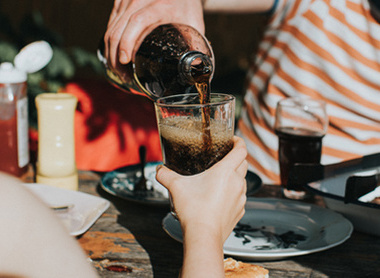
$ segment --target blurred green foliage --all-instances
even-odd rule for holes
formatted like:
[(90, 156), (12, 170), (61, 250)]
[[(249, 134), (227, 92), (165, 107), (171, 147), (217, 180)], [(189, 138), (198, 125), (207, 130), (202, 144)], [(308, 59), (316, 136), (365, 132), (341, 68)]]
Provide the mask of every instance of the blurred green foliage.
[(91, 53), (79, 47), (65, 47), (63, 37), (46, 26), (40, 12), (36, 11), (31, 12), (22, 19), (18, 26), (13, 26), (8, 16), (0, 11), (0, 63), (5, 62), (12, 62), (17, 54), (23, 47), (32, 42), (40, 40), (45, 40), (53, 47), (53, 58), (46, 67), (39, 71), (28, 75), (29, 122), (32, 127), (36, 127), (37, 123), (37, 115), (34, 98), (39, 94), (46, 92), (56, 92), (68, 82), (74, 78), (79, 70), (83, 69), (90, 71), (94, 74), (102, 74), (102, 67), (97, 58), (95, 53)]

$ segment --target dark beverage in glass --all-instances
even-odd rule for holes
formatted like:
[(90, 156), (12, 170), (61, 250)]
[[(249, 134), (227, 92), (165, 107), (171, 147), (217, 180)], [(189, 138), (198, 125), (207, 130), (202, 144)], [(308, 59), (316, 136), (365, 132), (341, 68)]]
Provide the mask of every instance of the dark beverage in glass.
[(322, 145), (322, 138), (326, 133), (328, 125), (328, 118), (326, 108), (326, 103), (322, 100), (318, 100), (305, 97), (293, 97), (281, 99), (277, 104), (274, 129), (278, 137), (279, 142), (278, 149), (278, 154), (282, 191), (284, 196), (291, 199), (305, 199), (311, 195), (304, 189), (304, 185), (297, 180), (298, 177), (292, 174), (292, 168), (296, 163), (315, 164), (320, 164)]
[[(186, 94), (170, 96), (158, 99), (155, 103), (156, 116), (161, 142), (161, 146), (164, 165), (182, 175), (193, 175), (202, 172), (210, 167), (220, 160), (232, 149), (233, 145), (235, 114), (235, 97), (227, 94), (209, 94), (209, 89), (208, 82), (199, 80), (200, 92), (197, 94)], [(171, 214), (176, 217), (171, 201)]]
[(199, 173), (209, 168), (224, 157), (233, 148), (235, 99), (232, 95), (222, 94), (210, 94), (210, 101), (201, 105), (199, 94), (183, 94), (159, 99), (155, 104), (158, 127), (160, 135), (163, 157), (163, 161), (165, 165), (180, 174), (187, 175), (191, 175)]
[(283, 187), (288, 190), (300, 191), (304, 190), (302, 184), (296, 184), (288, 183), (288, 179), (291, 168), (295, 163), (312, 163), (319, 164), (321, 159), (322, 139), (324, 134), (317, 131), (310, 130), (303, 128), (282, 127), (277, 129), (275, 131), (279, 139), (279, 150), (278, 150), (280, 170), (281, 183)]
[(182, 175), (193, 175), (201, 172), (209, 168), (225, 156), (233, 148), (233, 142), (231, 132), (226, 132), (225, 125), (221, 122), (211, 120), (209, 130), (211, 130), (207, 138), (204, 138), (203, 126), (201, 117), (173, 116), (164, 119), (159, 125), (160, 135), (164, 162), (167, 167)]

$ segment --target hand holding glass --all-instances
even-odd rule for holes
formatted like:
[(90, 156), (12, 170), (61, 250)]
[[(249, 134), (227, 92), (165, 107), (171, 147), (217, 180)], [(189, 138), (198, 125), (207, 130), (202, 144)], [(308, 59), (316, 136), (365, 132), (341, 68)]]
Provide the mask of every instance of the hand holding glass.
[(161, 143), (164, 165), (182, 175), (192, 175), (200, 173), (209, 168), (224, 157), (233, 148), (235, 105), (235, 100), (234, 96), (225, 94), (211, 94), (210, 103), (201, 104), (197, 94), (187, 94), (183, 95), (176, 95), (158, 99), (155, 103), (156, 114)]

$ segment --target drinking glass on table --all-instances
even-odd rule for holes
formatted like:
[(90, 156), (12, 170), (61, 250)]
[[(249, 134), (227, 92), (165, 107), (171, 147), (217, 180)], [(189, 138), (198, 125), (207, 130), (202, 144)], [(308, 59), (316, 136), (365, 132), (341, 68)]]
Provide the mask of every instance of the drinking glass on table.
[[(227, 94), (211, 94), (209, 103), (201, 104), (198, 94), (186, 94), (182, 95), (176, 95), (160, 98), (155, 103), (155, 108), (157, 121), (161, 144), (164, 165), (182, 175), (192, 175), (200, 173), (209, 168), (224, 157), (233, 147), (234, 126), (235, 116), (235, 97)], [(176, 217), (175, 213), (172, 206), (172, 214)]]
[(320, 164), (322, 145), (322, 139), (326, 133), (328, 124), (328, 117), (326, 111), (326, 103), (321, 100), (317, 100), (309, 98), (297, 98), (286, 98), (278, 102), (276, 110), (275, 121), (275, 131), (279, 139), (278, 152), (282, 190), (284, 196), (291, 199), (304, 199), (308, 196), (303, 184), (289, 183), (289, 174), (296, 163), (316, 164)]

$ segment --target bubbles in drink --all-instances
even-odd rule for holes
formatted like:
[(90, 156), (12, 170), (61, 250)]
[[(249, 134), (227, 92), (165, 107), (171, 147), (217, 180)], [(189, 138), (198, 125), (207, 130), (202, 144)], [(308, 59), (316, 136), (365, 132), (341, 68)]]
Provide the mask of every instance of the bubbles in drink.
[(226, 126), (224, 123), (211, 119), (209, 127), (209, 138), (204, 138), (204, 128), (201, 117), (174, 116), (166, 118), (159, 124), (164, 161), (165, 165), (177, 172), (184, 175), (191, 175), (199, 173), (209, 168), (214, 164), (225, 156), (233, 148), (233, 129), (226, 130)]

